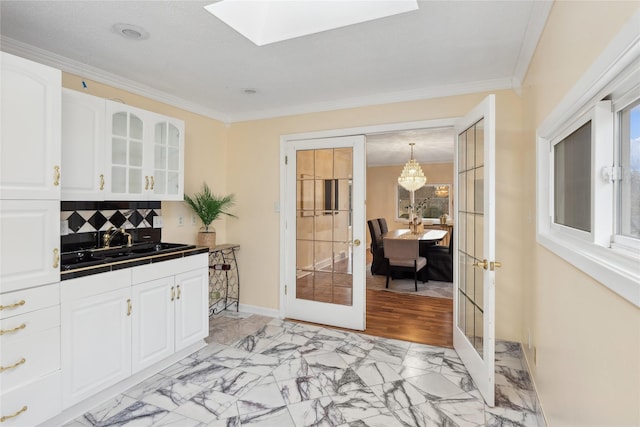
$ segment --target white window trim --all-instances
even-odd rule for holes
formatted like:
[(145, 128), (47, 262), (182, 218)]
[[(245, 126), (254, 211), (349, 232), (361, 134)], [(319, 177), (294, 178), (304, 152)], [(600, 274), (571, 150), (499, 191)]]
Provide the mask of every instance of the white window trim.
[[(640, 63), (640, 11), (635, 13), (590, 68), (544, 121), (537, 130), (537, 242), (635, 305), (640, 307), (640, 255), (637, 251), (617, 245), (613, 247), (606, 241), (607, 237), (592, 228), (593, 236), (589, 239), (570, 233), (552, 223), (553, 214), (552, 205), (553, 190), (551, 179), (553, 168), (550, 149), (553, 138), (566, 129), (567, 123), (573, 123), (576, 119), (595, 107), (596, 103), (607, 94), (612, 92), (613, 86), (636, 71)], [(600, 178), (600, 168), (595, 168), (593, 172), (592, 188), (602, 182)], [(596, 221), (608, 212), (592, 208), (592, 221)], [(601, 202), (594, 198), (593, 202), (600, 206)], [(596, 151), (591, 156), (601, 155)], [(606, 206), (606, 210), (613, 208)]]

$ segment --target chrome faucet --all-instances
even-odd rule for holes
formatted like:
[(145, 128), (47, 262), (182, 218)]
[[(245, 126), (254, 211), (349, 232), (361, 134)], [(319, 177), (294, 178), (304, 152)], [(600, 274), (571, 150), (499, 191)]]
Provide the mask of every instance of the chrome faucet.
[(119, 233), (127, 237), (127, 242), (126, 246), (131, 248), (132, 244), (132, 236), (130, 233), (126, 232), (124, 228), (116, 228), (112, 226), (104, 233), (103, 238), (103, 247), (109, 248), (111, 241), (116, 234)]

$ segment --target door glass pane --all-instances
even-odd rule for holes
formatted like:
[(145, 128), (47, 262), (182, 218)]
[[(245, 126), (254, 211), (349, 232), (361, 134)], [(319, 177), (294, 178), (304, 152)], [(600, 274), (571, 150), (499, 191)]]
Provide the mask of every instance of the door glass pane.
[(464, 133), (458, 136), (458, 171), (462, 171), (466, 170), (466, 133)]
[(471, 342), (473, 342), (476, 350), (481, 358), (483, 355), (483, 327), (484, 323), (483, 312), (476, 306), (474, 310), (475, 315), (475, 319), (474, 323), (475, 327), (475, 340)]
[(168, 150), (168, 169), (171, 170), (179, 170), (179, 150), (176, 148), (171, 148), (171, 146)]
[(165, 169), (166, 167), (166, 148), (162, 146), (156, 145), (154, 151), (154, 167), (157, 169)]
[(475, 330), (474, 323), (475, 319), (474, 312), (474, 306), (472, 301), (465, 296), (466, 301), (465, 304), (465, 317), (466, 321), (465, 330), (465, 334), (471, 343), (473, 344), (475, 340)]
[(484, 165), (484, 119), (483, 119), (476, 123), (475, 128), (475, 166), (479, 167)]
[(169, 124), (168, 137), (168, 145), (171, 147), (179, 147), (180, 136), (180, 132), (178, 128), (175, 126), (171, 124)]
[(155, 144), (160, 145), (166, 145), (167, 141), (166, 128), (166, 123), (159, 123), (155, 125), (155, 132), (154, 136)]
[(477, 259), (482, 260), (485, 258), (483, 250), (483, 245), (484, 241), (483, 237), (484, 229), (484, 217), (480, 214), (475, 214), (474, 239), (474, 255)]
[(127, 114), (123, 112), (113, 114), (112, 119), (112, 133), (114, 136), (127, 137)]
[(118, 138), (112, 138), (112, 164), (123, 165), (127, 165), (127, 158), (126, 160), (127, 152), (127, 145), (126, 140)]
[(130, 169), (129, 172), (128, 193), (142, 193), (142, 169)]
[(143, 123), (141, 119), (132, 113), (130, 116), (130, 130), (129, 137), (141, 140), (143, 139)]
[(179, 192), (179, 180), (180, 174), (177, 172), (170, 172), (168, 173), (167, 182), (167, 194), (174, 195), (178, 194)]
[(129, 166), (136, 166), (141, 167), (143, 159), (142, 160), (143, 146), (142, 142), (136, 141), (130, 141), (129, 154)]
[(297, 255), (296, 263), (297, 269), (296, 298), (345, 305), (352, 305), (352, 280), (353, 262), (352, 258), (351, 199), (352, 149), (338, 149), (298, 150), (296, 157), (296, 196), (297, 219), (296, 223)]
[(466, 171), (458, 174), (458, 187), (456, 190), (458, 194), (458, 202), (459, 204), (458, 209), (461, 211), (466, 211)]
[(165, 186), (166, 180), (166, 172), (162, 170), (154, 170), (154, 193), (157, 194), (166, 194), (166, 190)]
[(467, 153), (466, 160), (466, 169), (469, 170), (475, 167), (475, 131), (473, 126), (466, 131), (466, 137), (467, 145), (466, 149)]
[(470, 170), (466, 172), (466, 188), (467, 192), (466, 209), (467, 212), (474, 212), (475, 200), (475, 170)]
[(126, 168), (124, 167), (112, 166), (112, 172), (111, 183), (112, 181), (111, 190), (112, 193), (126, 193)]
[(483, 213), (484, 211), (483, 207), (484, 201), (484, 167), (480, 167), (474, 170), (474, 211), (478, 213)]

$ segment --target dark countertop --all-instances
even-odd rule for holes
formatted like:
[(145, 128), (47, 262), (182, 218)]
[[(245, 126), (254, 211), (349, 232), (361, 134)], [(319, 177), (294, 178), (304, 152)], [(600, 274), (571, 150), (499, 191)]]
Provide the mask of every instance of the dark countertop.
[(127, 268), (170, 260), (209, 252), (209, 248), (205, 247), (197, 247), (193, 245), (183, 245), (183, 247), (170, 250), (165, 250), (155, 253), (135, 254), (131, 254), (122, 257), (106, 258), (103, 262), (97, 261), (65, 265), (64, 260), (63, 261), (60, 277), (61, 281)]

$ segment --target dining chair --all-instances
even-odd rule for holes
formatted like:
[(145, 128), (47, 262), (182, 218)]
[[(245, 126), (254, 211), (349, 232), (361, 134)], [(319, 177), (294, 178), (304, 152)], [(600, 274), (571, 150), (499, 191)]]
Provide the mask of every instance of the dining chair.
[(388, 228), (387, 223), (385, 218), (379, 218), (376, 220), (378, 220), (380, 228), (381, 233), (383, 234), (388, 232)]
[(430, 280), (445, 282), (453, 282), (453, 228), (449, 234), (449, 246), (432, 245), (426, 247), (423, 253), (426, 257), (428, 261), (428, 266), (426, 270), (426, 277)]
[(384, 255), (382, 233), (380, 229), (378, 219), (372, 219), (367, 221), (371, 237), (371, 245), (370, 250), (373, 257), (371, 265), (371, 275), (381, 274), (379, 275), (386, 274), (387, 270), (387, 264)]
[[(386, 278), (386, 288), (389, 288), (389, 278), (392, 271), (412, 271), (414, 276), (415, 291), (419, 290), (417, 289), (418, 273), (427, 266), (427, 259), (419, 255), (419, 240), (414, 239), (383, 238), (384, 255), (388, 262), (388, 266)], [(423, 284), (427, 280), (423, 279)]]

